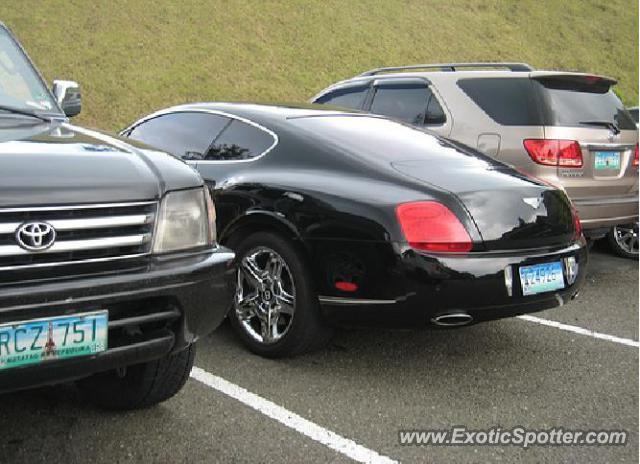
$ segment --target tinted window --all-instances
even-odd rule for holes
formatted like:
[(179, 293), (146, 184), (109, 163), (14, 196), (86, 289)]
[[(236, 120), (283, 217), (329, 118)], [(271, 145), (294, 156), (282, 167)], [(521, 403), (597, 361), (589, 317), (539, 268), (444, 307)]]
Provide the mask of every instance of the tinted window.
[[(342, 148), (352, 156), (357, 157), (371, 165), (379, 164), (385, 169), (389, 169), (390, 163), (424, 159), (433, 163), (435, 171), (444, 166), (451, 166), (458, 161), (465, 166), (482, 169), (486, 176), (495, 175), (485, 170), (488, 163), (494, 163), (491, 159), (465, 149), (459, 149), (457, 143), (447, 141), (418, 128), (391, 120), (363, 115), (359, 116), (334, 116), (294, 118), (289, 120), (291, 124), (311, 132), (318, 137), (330, 142), (334, 146)], [(446, 182), (453, 182), (458, 178), (460, 185), (468, 181), (467, 177), (452, 175)], [(344, 157), (341, 151), (337, 151), (336, 156)], [(499, 177), (504, 174), (494, 173)], [(332, 181), (328, 177), (327, 184)]]
[(613, 123), (621, 129), (636, 129), (635, 122), (620, 100), (610, 88), (609, 84), (605, 81), (596, 80), (592, 82), (583, 79), (579, 80), (560, 77), (552, 77), (537, 80), (535, 84), (540, 87), (544, 105), (545, 121), (547, 125), (564, 126), (597, 126), (589, 123)]
[(230, 124), (215, 141), (209, 149), (205, 158), (208, 160), (241, 160), (250, 159), (260, 155), (268, 149), (274, 144), (274, 138), (268, 133), (261, 129), (237, 120), (233, 120)]
[(377, 88), (375, 94), (371, 108), (372, 113), (384, 115), (406, 121), (410, 123), (422, 125), (425, 120), (425, 114), (427, 106), (431, 93), (425, 86), (405, 85), (396, 85), (392, 86), (381, 86)]
[(629, 112), (637, 124), (639, 120), (639, 109), (637, 108), (631, 108), (633, 109), (629, 109)]
[(543, 125), (536, 101), (534, 88), (529, 78), (477, 78), (475, 79), (460, 79), (457, 84), (488, 116), (499, 124), (520, 126), (535, 125)]
[(129, 137), (170, 153), (177, 157), (185, 159), (203, 159), (211, 143), (228, 123), (230, 119), (212, 114), (189, 112), (169, 114), (152, 119), (137, 126), (130, 132)]
[(442, 108), (435, 95), (431, 94), (427, 106), (425, 121), (425, 125), (443, 125), (446, 121), (446, 117), (444, 112)]
[(317, 99), (315, 103), (332, 105), (355, 109), (361, 109), (368, 91), (368, 87), (352, 87), (348, 88), (338, 89), (328, 93)]

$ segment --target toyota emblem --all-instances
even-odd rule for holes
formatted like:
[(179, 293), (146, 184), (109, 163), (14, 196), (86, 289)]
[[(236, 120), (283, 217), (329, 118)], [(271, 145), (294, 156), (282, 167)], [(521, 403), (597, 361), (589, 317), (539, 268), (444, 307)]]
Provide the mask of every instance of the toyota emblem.
[(30, 251), (41, 251), (49, 248), (54, 244), (56, 236), (55, 228), (46, 222), (28, 222), (21, 225), (16, 232), (16, 239), (19, 245), (24, 249)]

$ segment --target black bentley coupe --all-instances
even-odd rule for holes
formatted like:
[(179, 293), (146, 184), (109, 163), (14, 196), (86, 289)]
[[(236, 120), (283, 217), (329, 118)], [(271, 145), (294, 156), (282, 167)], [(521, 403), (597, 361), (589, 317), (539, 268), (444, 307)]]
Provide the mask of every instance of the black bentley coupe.
[(208, 184), (216, 200), (218, 234), (221, 242), (236, 250), (239, 266), (235, 304), (229, 316), (235, 330), (250, 350), (267, 357), (291, 356), (318, 347), (328, 340), (332, 325), (383, 324), (387, 327), (459, 326), (556, 307), (576, 297), (584, 277), (588, 256), (578, 219), (564, 191), (527, 176), (468, 147), (387, 118), (319, 106), (278, 106), (236, 103), (200, 103), (174, 107), (151, 114), (125, 129), (121, 134), (169, 152), (193, 165)]

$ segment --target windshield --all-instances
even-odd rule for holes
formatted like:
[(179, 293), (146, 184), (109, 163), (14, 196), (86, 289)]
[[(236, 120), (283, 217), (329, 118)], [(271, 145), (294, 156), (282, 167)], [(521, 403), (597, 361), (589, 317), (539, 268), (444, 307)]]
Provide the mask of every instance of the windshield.
[(0, 27), (0, 106), (7, 106), (45, 113), (59, 113), (59, 109), (45, 86), (25, 55), (6, 29)]

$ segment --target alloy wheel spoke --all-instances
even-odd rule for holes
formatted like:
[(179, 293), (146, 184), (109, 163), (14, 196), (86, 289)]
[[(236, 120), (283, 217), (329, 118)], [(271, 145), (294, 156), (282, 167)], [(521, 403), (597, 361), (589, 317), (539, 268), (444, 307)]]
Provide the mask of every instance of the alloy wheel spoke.
[(241, 320), (247, 320), (258, 315), (256, 311), (258, 302), (258, 295), (257, 291), (252, 294), (242, 298), (236, 302), (236, 310)]
[(260, 333), (263, 342), (269, 342), (270, 340), (270, 335), (269, 326), (267, 322), (267, 321), (261, 319), (260, 322)]
[(277, 339), (279, 335), (278, 330), (279, 315), (276, 313), (272, 313), (270, 317), (270, 331), (272, 339)]
[(280, 290), (276, 296), (276, 298), (280, 304), (285, 304), (293, 307), (294, 303), (294, 299), (293, 295), (292, 295), (287, 292), (281, 287), (279, 290)]
[(278, 298), (278, 312), (281, 314), (286, 314), (290, 316), (293, 316), (294, 310), (294, 306)]
[(277, 329), (278, 316), (276, 314), (268, 313), (266, 317), (260, 320), (260, 324), (261, 334), (263, 341), (268, 343), (276, 340), (278, 336)]
[(276, 255), (272, 253), (269, 258), (269, 262), (267, 267), (267, 271), (271, 277), (275, 280), (276, 279), (280, 279), (282, 273), (283, 265), (281, 258)]
[(243, 273), (255, 288), (262, 288), (263, 284), (264, 272), (258, 265), (255, 259), (255, 255), (245, 257), (242, 261), (241, 268)]
[(625, 242), (630, 240), (633, 236), (634, 235), (630, 232), (628, 231), (620, 234), (620, 240), (625, 241)]
[(632, 247), (633, 247), (634, 237), (632, 234), (626, 234), (622, 236), (618, 242), (622, 247), (623, 248), (627, 249), (627, 251), (631, 251)]

